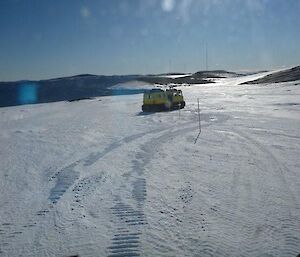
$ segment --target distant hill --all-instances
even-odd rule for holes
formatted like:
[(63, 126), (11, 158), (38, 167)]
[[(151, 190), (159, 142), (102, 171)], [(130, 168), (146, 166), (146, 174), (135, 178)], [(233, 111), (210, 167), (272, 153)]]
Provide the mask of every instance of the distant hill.
[(145, 76), (138, 78), (139, 81), (148, 82), (146, 83), (155, 84), (165, 85), (172, 84), (200, 84), (215, 83), (209, 80), (196, 77), (194, 77), (191, 75), (189, 75), (181, 77), (171, 77), (157, 76), (153, 75), (151, 76)]
[(162, 76), (177, 75), (188, 75), (186, 73), (176, 72), (173, 72), (169, 73), (164, 73), (152, 75), (155, 76)]
[(118, 75), (110, 76), (87, 74), (81, 74), (73, 76), (56, 78), (36, 81), (30, 80), (25, 80), (13, 82), (0, 82), (0, 107), (20, 105), (61, 101), (72, 101), (84, 99), (88, 99), (93, 97), (120, 94), (142, 93), (143, 89), (129, 90), (125, 90), (115, 89), (113, 86), (133, 81), (145, 82), (151, 84), (157, 84), (166, 85), (171, 84), (175, 85), (188, 84), (201, 84), (214, 83), (213, 78), (224, 78), (228, 77), (243, 76), (240, 74), (219, 70), (214, 71), (200, 71), (193, 74), (187, 74), (178, 72), (155, 75)]
[(277, 83), (284, 82), (295, 81), (300, 80), (300, 66), (296, 66), (296, 67), (289, 69), (273, 73), (265, 76), (259, 79), (254, 80), (243, 83), (244, 84), (253, 84), (272, 83)]
[[(155, 84), (202, 84), (213, 83), (215, 82), (211, 79), (222, 78), (237, 77), (246, 75), (247, 74), (236, 73), (223, 70), (212, 70), (208, 71), (199, 71), (195, 73), (191, 74), (177, 73), (170, 73), (155, 75), (149, 75), (142, 77), (139, 78), (139, 80), (150, 83)], [(174, 76), (175, 77), (170, 77), (170, 75), (178, 75), (178, 77)]]
[(204, 79), (209, 78), (224, 78), (235, 77), (244, 76), (244, 74), (234, 73), (236, 72), (230, 72), (223, 70), (213, 70), (209, 71), (200, 71), (193, 74), (192, 76), (196, 78), (200, 78)]
[(80, 75), (44, 80), (35, 81), (27, 80), (12, 82), (0, 82), (0, 107), (27, 104), (52, 102), (59, 101), (84, 99), (92, 97), (110, 95), (114, 93), (110, 87), (119, 83), (122, 83), (137, 79), (140, 76), (136, 75), (112, 76), (102, 76), (87, 74), (82, 74)]

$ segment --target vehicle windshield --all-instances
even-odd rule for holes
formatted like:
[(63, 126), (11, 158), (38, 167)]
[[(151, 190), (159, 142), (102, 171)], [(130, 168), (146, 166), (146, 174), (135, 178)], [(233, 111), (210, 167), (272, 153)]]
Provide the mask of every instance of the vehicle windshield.
[(300, 257), (300, 14), (300, 0), (59, 0), (0, 0), (0, 256), (7, 257), (58, 257), (195, 256), (206, 257), (245, 256)]

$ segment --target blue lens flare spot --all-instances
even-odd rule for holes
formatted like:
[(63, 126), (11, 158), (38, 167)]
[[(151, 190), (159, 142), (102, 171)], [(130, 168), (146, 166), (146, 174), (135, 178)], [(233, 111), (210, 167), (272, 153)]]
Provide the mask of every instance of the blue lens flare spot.
[(32, 83), (28, 84), (23, 84), (19, 86), (18, 93), (18, 102), (21, 104), (29, 104), (36, 103), (38, 99), (38, 85), (34, 84), (35, 83)]

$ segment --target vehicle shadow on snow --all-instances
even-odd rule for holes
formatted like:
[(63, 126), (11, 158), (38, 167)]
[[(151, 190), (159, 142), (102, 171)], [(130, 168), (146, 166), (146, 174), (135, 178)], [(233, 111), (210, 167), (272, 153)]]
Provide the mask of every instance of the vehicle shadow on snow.
[(158, 111), (148, 112), (140, 111), (140, 112), (135, 115), (137, 116), (146, 116), (151, 115), (157, 113), (165, 113), (178, 111), (178, 109), (175, 109), (171, 110), (164, 110)]
[(138, 113), (137, 112), (136, 116), (146, 116), (156, 113), (154, 112), (144, 112), (142, 111)]

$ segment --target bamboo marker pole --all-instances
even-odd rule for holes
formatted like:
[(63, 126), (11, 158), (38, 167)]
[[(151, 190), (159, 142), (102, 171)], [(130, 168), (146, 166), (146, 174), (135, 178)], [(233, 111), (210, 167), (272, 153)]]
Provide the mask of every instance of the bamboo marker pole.
[(198, 111), (199, 125), (199, 135), (201, 132), (201, 122), (200, 111), (200, 107), (199, 98), (197, 98), (198, 106)]
[(199, 126), (199, 132), (195, 140), (194, 144), (196, 144), (199, 137), (201, 133), (201, 120), (200, 111), (200, 107), (199, 98), (197, 98), (198, 108), (198, 112)]

